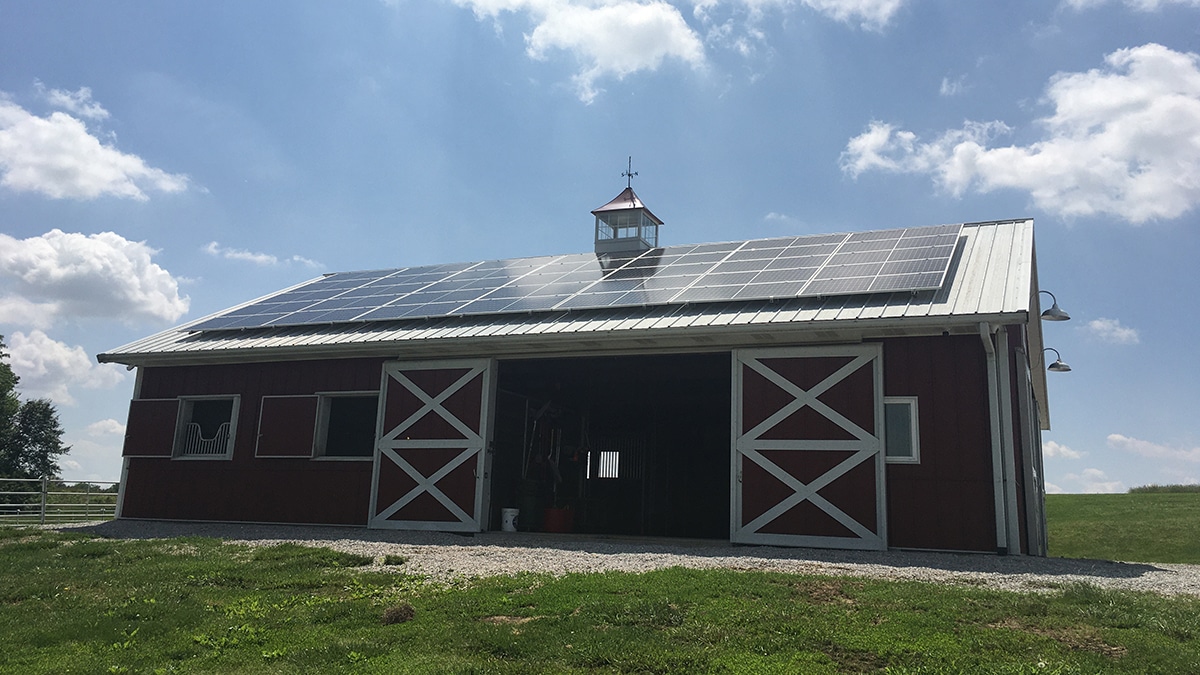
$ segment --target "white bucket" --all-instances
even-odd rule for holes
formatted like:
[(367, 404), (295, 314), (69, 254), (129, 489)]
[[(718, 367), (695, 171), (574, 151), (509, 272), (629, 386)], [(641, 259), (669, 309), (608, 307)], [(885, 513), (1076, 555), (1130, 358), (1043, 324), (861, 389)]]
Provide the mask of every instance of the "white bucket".
[(502, 531), (509, 532), (513, 532), (517, 531), (517, 527), (519, 514), (519, 509), (513, 508), (502, 508), (501, 511), (502, 520), (501, 527)]

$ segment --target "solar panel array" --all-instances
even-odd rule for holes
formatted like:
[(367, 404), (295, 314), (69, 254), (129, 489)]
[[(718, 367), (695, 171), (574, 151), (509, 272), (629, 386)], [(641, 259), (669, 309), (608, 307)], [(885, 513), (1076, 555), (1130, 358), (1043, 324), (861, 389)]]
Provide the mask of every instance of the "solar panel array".
[(601, 261), (592, 253), (333, 274), (304, 285), (227, 312), (189, 328), (198, 331), (489, 314), (840, 295), (939, 289), (945, 279), (962, 225), (925, 227), (655, 248), (629, 260)]

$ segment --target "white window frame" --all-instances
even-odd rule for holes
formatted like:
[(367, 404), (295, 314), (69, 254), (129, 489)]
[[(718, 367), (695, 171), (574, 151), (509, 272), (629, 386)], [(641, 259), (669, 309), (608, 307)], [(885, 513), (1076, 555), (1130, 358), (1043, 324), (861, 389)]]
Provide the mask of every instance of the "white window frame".
[(381, 414), (378, 408), (380, 397), (380, 392), (376, 390), (359, 391), (317, 392), (318, 401), (316, 427), (313, 444), (312, 459), (323, 461), (374, 461), (375, 451), (373, 444), (371, 454), (356, 456), (326, 456), (326, 452), (332, 399), (343, 398), (356, 397), (361, 398), (372, 397), (376, 399), (376, 415), (375, 426), (372, 430), (373, 437), (378, 438), (378, 427)]
[(911, 434), (910, 442), (913, 454), (906, 456), (894, 456), (887, 453), (886, 443), (887, 437), (886, 428), (883, 436), (885, 441), (884, 458), (887, 463), (904, 464), (920, 464), (920, 442), (918, 396), (884, 396), (885, 424), (887, 417), (886, 410), (888, 405), (908, 405)]
[[(219, 394), (211, 395), (180, 396), (177, 416), (175, 437), (172, 455), (172, 459), (189, 460), (228, 460), (232, 458), (237, 436), (237, 425), (240, 408), (240, 394)], [(193, 405), (197, 401), (207, 401), (209, 400), (226, 400), (232, 402), (225, 451), (221, 453), (187, 453), (184, 448), (187, 426), (191, 421)]]

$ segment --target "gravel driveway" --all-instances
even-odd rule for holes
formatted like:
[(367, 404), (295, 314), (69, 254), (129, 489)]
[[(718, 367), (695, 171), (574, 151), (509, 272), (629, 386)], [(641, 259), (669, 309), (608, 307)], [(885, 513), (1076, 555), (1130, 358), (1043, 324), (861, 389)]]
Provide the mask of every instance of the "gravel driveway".
[(62, 529), (121, 539), (139, 539), (193, 536), (217, 538), (233, 543), (261, 546), (289, 542), (372, 556), (379, 565), (386, 554), (406, 556), (404, 571), (425, 574), (436, 580), (511, 574), (527, 571), (557, 574), (614, 570), (643, 572), (666, 567), (721, 568), (823, 575), (841, 575), (965, 584), (1017, 591), (1041, 591), (1080, 581), (1106, 588), (1200, 597), (1200, 565), (1114, 562), (1098, 560), (897, 551), (852, 551), (732, 545), (723, 541), (682, 540), (495, 532), (467, 535), (427, 532), (369, 530), (361, 528), (166, 522), (119, 520)]

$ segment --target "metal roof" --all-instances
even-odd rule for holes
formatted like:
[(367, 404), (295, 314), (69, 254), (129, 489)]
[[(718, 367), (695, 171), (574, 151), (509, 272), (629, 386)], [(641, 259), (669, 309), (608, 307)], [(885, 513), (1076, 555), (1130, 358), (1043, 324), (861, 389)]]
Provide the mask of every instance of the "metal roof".
[(740, 345), (842, 340), (898, 335), (978, 332), (979, 322), (1002, 324), (1027, 323), (1037, 306), (1032, 219), (965, 224), (945, 282), (939, 290), (670, 305), (649, 305), (596, 309), (537, 311), (520, 314), (453, 316), (405, 320), (258, 328), (235, 331), (194, 331), (189, 328), (212, 318), (205, 317), (100, 354), (97, 360), (134, 365), (157, 365), (369, 355), (469, 354), (518, 355), (636, 350), (721, 348)]
[(605, 212), (636, 209), (641, 209), (656, 223), (660, 225), (665, 224), (646, 208), (644, 204), (632, 189), (631, 187), (627, 187), (616, 197), (609, 202), (591, 212), (594, 216)]

